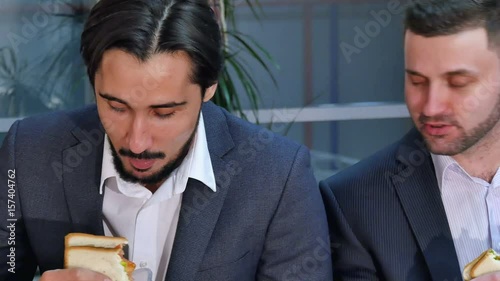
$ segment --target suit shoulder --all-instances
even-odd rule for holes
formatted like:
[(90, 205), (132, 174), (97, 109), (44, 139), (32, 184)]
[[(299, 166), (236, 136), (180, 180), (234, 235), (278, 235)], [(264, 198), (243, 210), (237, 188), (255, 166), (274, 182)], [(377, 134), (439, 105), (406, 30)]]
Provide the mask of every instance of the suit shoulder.
[(20, 121), (17, 132), (18, 140), (23, 140), (27, 139), (32, 140), (34, 139), (41, 142), (46, 141), (49, 139), (56, 142), (56, 143), (65, 136), (69, 134), (78, 125), (98, 118), (96, 106), (88, 106), (80, 109), (63, 111), (56, 111), (28, 117)]
[(388, 177), (396, 172), (398, 168), (397, 160), (396, 158), (398, 150), (401, 144), (401, 140), (378, 151), (372, 155), (328, 178), (322, 182), (323, 185), (327, 185), (332, 191), (334, 194), (345, 193), (356, 193), (373, 191), (386, 184), (389, 179)]
[(247, 144), (254, 145), (257, 147), (262, 147), (261, 151), (269, 155), (295, 155), (301, 146), (302, 145), (276, 132), (261, 126), (249, 122), (233, 115), (225, 111), (229, 130), (232, 134), (236, 147), (243, 146)]

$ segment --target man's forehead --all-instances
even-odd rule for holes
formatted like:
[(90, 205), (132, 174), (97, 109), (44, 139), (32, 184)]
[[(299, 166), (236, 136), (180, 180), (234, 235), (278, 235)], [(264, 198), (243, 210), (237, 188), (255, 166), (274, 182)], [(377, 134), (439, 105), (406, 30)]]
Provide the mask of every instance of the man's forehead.
[(102, 73), (114, 68), (120, 68), (129, 67), (133, 69), (139, 68), (151, 76), (164, 76), (171, 72), (175, 71), (177, 73), (182, 70), (186, 70), (190, 71), (192, 63), (190, 58), (186, 53), (181, 51), (177, 52), (167, 53), (166, 52), (153, 54), (144, 59), (141, 59), (128, 52), (118, 49), (112, 49), (107, 51), (103, 55), (102, 61), (100, 69)]
[(447, 47), (451, 49), (455, 48), (464, 47), (479, 49), (489, 49), (489, 44), (488, 35), (485, 28), (473, 28), (469, 29), (466, 29), (457, 33), (433, 36), (425, 36), (415, 33), (410, 30), (406, 30), (404, 38), (405, 49), (411, 49), (415, 46), (420, 49), (427, 46), (428, 48)]

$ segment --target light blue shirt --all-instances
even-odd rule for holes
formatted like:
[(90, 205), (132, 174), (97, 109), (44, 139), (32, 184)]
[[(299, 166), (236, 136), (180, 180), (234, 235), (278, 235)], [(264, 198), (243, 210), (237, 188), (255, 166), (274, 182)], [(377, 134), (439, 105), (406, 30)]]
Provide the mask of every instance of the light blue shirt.
[(452, 157), (432, 154), (432, 159), (434, 163), (436, 175), (454, 244), (462, 272), (465, 265), (473, 260), (483, 252), (490, 248), (500, 251), (500, 167), (497, 171), (491, 183), (479, 178), (470, 176)]

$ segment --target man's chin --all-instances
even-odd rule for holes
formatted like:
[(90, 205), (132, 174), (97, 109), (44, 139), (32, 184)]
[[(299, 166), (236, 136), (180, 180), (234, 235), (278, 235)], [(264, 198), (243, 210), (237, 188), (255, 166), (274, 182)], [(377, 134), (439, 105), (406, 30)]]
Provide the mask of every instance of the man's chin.
[(430, 139), (426, 138), (425, 141), (427, 147), (430, 152), (437, 155), (442, 155), (453, 156), (460, 153), (461, 151), (456, 144), (452, 141), (451, 142), (446, 140), (447, 139)]
[(143, 170), (131, 167), (127, 167), (125, 172), (130, 176), (134, 177), (141, 181), (146, 179), (154, 175), (159, 171), (154, 170), (154, 168)]

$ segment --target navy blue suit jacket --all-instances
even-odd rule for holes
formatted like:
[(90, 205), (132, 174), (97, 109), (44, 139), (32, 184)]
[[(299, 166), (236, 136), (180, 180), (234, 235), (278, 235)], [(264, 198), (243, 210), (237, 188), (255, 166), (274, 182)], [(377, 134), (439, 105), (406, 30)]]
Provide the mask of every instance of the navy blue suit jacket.
[(457, 281), (462, 280), (460, 269), (430, 154), (426, 148), (421, 135), (414, 129), (398, 142), (338, 174), (320, 183), (322, 195), (326, 206), (332, 242), (332, 256), (335, 280), (353, 281), (358, 280), (408, 281), (413, 280)]
[[(217, 192), (213, 192), (201, 182), (190, 179), (183, 197), (179, 221), (166, 279), (174, 281), (205, 280), (332, 280), (326, 216), (318, 186), (311, 169), (308, 149), (234, 116), (210, 102), (203, 105), (208, 147), (217, 183)], [(63, 268), (64, 236), (72, 231), (103, 235), (102, 210), (103, 196), (99, 194), (99, 190), (104, 134), (95, 105), (77, 111), (53, 113), (16, 122), (11, 128), (0, 150), (0, 255), (0, 280), (31, 280), (37, 265), (42, 271)], [(7, 207), (9, 203), (8, 170), (15, 170), (15, 231), (9, 228)], [(8, 256), (12, 250), (8, 240), (11, 235), (15, 235), (15, 273), (11, 273)]]

